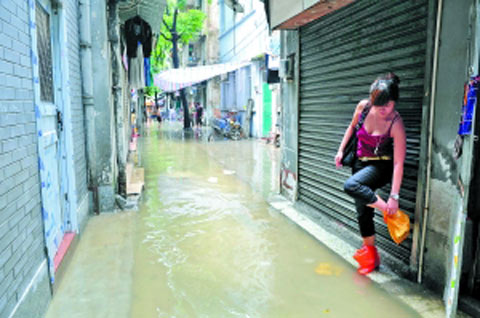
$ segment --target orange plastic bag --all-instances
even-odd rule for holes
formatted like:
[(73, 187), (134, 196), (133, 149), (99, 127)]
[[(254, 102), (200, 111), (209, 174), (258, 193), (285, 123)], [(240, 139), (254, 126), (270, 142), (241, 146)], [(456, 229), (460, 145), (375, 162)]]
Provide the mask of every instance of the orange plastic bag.
[(398, 210), (395, 214), (390, 216), (384, 211), (384, 220), (386, 223), (391, 237), (395, 243), (399, 244), (409, 235), (410, 229), (410, 221), (408, 216), (404, 211)]

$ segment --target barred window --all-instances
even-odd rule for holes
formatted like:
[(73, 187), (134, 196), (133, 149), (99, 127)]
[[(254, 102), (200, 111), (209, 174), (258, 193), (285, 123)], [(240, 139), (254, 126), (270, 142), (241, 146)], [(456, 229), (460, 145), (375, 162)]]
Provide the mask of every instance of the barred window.
[(37, 44), (39, 67), (40, 95), (41, 100), (47, 102), (54, 102), (53, 83), (52, 56), (52, 52), (50, 28), (50, 17), (47, 11), (37, 4), (36, 9), (36, 20), (37, 40)]

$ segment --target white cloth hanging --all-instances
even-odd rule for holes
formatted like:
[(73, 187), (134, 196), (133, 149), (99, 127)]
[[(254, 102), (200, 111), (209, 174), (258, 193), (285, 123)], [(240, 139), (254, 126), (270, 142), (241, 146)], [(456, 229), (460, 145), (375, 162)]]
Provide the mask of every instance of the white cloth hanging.
[(138, 89), (143, 89), (145, 86), (145, 79), (144, 62), (143, 49), (140, 43), (137, 48), (137, 57), (133, 58), (130, 58), (129, 63), (129, 81), (131, 88)]

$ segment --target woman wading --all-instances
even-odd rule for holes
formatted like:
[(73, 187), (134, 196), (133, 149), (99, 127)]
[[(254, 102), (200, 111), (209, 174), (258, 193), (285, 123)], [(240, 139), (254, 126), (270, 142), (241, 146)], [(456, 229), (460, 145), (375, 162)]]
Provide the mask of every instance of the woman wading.
[[(359, 264), (358, 272), (363, 275), (367, 274), (378, 268), (380, 264), (380, 259), (375, 245), (374, 208), (392, 215), (397, 212), (399, 205), (399, 193), (403, 177), (404, 163), (406, 152), (406, 136), (403, 122), (401, 116), (395, 109), (395, 105), (399, 97), (399, 79), (393, 72), (376, 79), (371, 86), (369, 99), (360, 101), (357, 106), (351, 122), (345, 133), (335, 159), (336, 166), (340, 168), (344, 149), (351, 135), (356, 132), (358, 140), (355, 160), (352, 169), (352, 176), (345, 182), (344, 189), (347, 194), (354, 198), (361, 235), (363, 239), (363, 246), (354, 254), (354, 258)], [(375, 190), (391, 182), (390, 196), (387, 201), (376, 195)], [(363, 123), (356, 131), (355, 126), (362, 119)]]

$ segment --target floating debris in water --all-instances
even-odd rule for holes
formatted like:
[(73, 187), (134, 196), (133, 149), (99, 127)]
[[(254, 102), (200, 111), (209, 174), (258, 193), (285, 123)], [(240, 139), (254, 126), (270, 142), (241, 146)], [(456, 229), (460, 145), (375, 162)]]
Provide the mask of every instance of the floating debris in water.
[(214, 177), (210, 177), (209, 179), (208, 177), (208, 182), (213, 183), (218, 183), (218, 178)]
[(315, 269), (315, 271), (318, 275), (329, 276), (334, 276), (332, 275), (340, 276), (340, 275), (343, 271), (343, 269), (339, 267), (332, 266), (331, 264), (327, 263), (319, 263)]
[(232, 175), (236, 173), (235, 171), (231, 170), (225, 170), (224, 168), (223, 173), (226, 175)]

